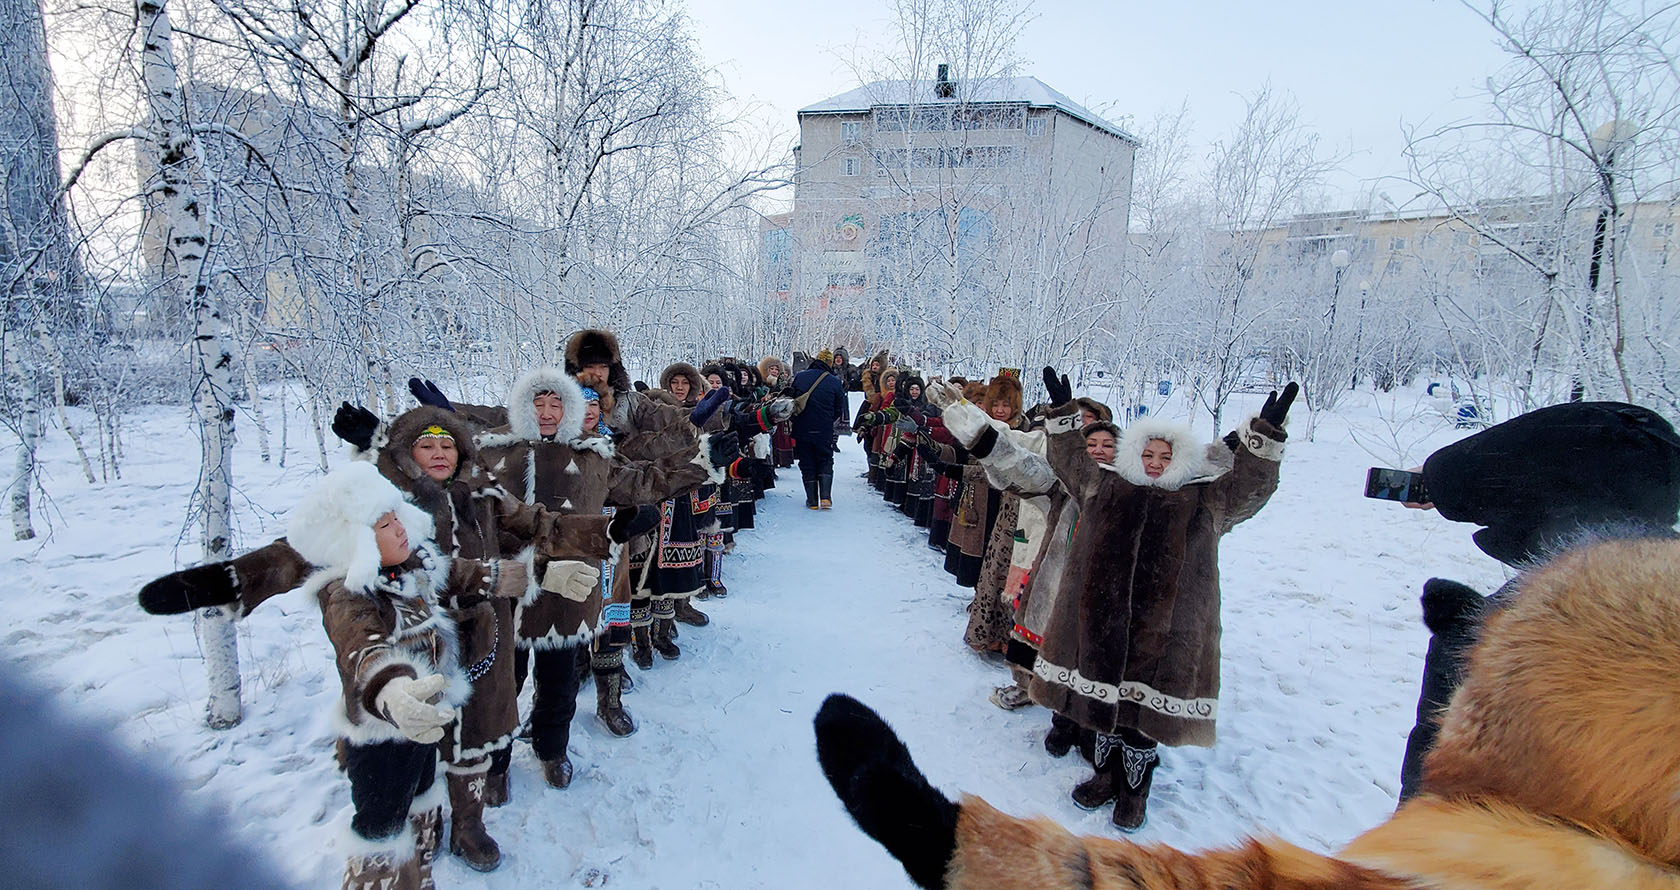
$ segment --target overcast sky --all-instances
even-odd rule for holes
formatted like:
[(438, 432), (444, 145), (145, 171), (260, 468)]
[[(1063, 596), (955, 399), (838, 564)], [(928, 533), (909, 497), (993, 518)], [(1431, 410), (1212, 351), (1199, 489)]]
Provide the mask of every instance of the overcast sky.
[[(1237, 124), (1245, 97), (1266, 82), (1297, 99), (1303, 120), (1348, 160), (1328, 188), (1349, 205), (1361, 202), (1377, 179), (1404, 174), (1402, 124), (1437, 124), (1476, 112), (1476, 89), (1506, 61), (1489, 28), (1456, 0), (1253, 0), (1170, 2), (1040, 0), (1017, 48), (1024, 61), (1020, 73), (1032, 75), (1117, 123), (1140, 126), (1157, 112), (1187, 100), (1200, 148)], [(783, 0), (686, 0), (702, 52), (736, 98), (751, 101), (788, 134), (795, 134), (797, 109), (860, 85), (848, 61), (888, 43), (890, 6), (882, 0), (808, 4)], [(1413, 194), (1403, 183), (1379, 185), (1401, 205)]]

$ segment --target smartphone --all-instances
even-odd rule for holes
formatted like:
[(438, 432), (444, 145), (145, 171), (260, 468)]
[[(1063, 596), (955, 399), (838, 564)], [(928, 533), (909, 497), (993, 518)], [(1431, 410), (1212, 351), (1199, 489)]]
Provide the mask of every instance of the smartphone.
[(1382, 499), (1405, 503), (1429, 503), (1430, 499), (1424, 489), (1422, 473), (1397, 469), (1373, 467), (1368, 472), (1364, 494), (1366, 498)]

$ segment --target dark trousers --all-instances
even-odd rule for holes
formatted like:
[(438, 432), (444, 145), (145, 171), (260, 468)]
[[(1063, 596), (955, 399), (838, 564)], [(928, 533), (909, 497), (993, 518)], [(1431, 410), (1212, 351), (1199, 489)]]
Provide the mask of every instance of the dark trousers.
[(344, 767), (350, 782), (353, 807), (352, 828), (359, 837), (370, 840), (390, 838), (402, 831), (408, 821), (413, 800), (430, 789), (435, 779), (437, 755), (435, 745), (402, 740), (363, 745), (344, 744)]
[(531, 745), (539, 760), (557, 760), (566, 756), (570, 727), (577, 709), (577, 698), (588, 662), (579, 660), (579, 646), (555, 649), (518, 650), (515, 657), (515, 673), (521, 687), (528, 670), (534, 683), (533, 702), (530, 718)]
[(795, 456), (799, 463), (802, 480), (817, 480), (826, 475), (832, 478), (833, 470), (833, 450), (829, 441), (823, 439), (818, 441), (800, 440), (795, 445)]

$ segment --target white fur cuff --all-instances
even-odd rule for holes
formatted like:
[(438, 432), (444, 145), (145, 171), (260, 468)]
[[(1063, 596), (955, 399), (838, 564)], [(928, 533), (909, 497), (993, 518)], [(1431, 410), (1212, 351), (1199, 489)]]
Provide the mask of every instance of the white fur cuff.
[(691, 462), (703, 469), (707, 475), (708, 482), (712, 484), (722, 484), (727, 478), (727, 468), (717, 468), (711, 464), (709, 452), (709, 446), (712, 433), (704, 433), (699, 437), (697, 452)]
[(1285, 443), (1255, 431), (1252, 425), (1257, 416), (1244, 421), (1237, 430), (1240, 441), (1255, 456), (1265, 460), (1281, 461), (1285, 447)]
[(987, 426), (987, 418), (978, 407), (968, 401), (958, 401), (943, 410), (942, 419), (946, 428), (965, 448), (971, 447)]

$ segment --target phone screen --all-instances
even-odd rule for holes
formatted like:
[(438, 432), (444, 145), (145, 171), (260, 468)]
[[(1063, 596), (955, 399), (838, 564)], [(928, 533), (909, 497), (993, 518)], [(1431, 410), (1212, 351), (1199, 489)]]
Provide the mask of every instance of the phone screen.
[(1387, 468), (1371, 468), (1368, 473), (1365, 491), (1365, 497), (1407, 503), (1428, 503), (1428, 497), (1423, 488), (1422, 474), (1412, 471)]

